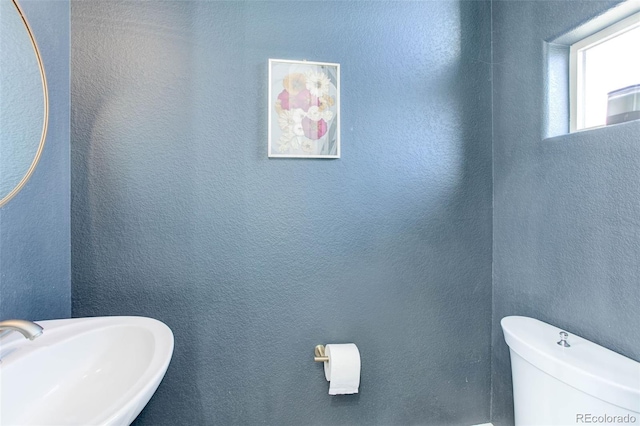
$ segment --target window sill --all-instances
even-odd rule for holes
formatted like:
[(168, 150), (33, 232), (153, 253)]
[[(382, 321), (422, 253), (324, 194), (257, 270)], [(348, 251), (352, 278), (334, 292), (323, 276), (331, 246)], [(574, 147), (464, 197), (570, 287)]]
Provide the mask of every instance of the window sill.
[(570, 133), (566, 133), (543, 138), (541, 142), (548, 143), (559, 142), (585, 141), (594, 140), (594, 142), (602, 143), (602, 138), (618, 140), (622, 142), (635, 142), (640, 143), (640, 119), (636, 119), (625, 122), (607, 125), (578, 130)]

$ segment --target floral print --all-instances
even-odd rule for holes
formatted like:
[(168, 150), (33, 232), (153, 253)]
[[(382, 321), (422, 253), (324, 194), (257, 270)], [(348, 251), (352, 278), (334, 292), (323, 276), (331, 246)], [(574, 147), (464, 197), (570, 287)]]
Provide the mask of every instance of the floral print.
[(306, 73), (306, 83), (305, 83), (307, 90), (309, 90), (312, 95), (319, 98), (323, 96), (328, 94), (329, 89), (330, 85), (330, 80), (325, 74), (321, 72), (310, 71)]
[(304, 134), (307, 138), (314, 140), (320, 139), (327, 131), (327, 123), (321, 119), (317, 121), (312, 120), (308, 117), (304, 117), (301, 124)]
[(285, 88), (278, 96), (278, 101), (280, 101), (280, 107), (285, 110), (297, 108), (301, 108), (303, 111), (307, 111), (311, 106), (316, 106), (320, 105), (320, 100), (315, 96), (314, 96), (306, 89), (294, 95), (290, 94)]
[(278, 141), (278, 152), (287, 153), (293, 150), (301, 149), (305, 154), (312, 154), (317, 148), (318, 141), (326, 135), (330, 124), (336, 115), (331, 109), (335, 104), (335, 98), (330, 95), (331, 81), (325, 73), (319, 70), (310, 70), (303, 74), (298, 72), (287, 74), (282, 81), (283, 90), (278, 94), (274, 107), (277, 117), (277, 121), (281, 131), (281, 135)]
[(286, 76), (283, 80), (283, 85), (286, 91), (293, 96), (297, 95), (298, 93), (306, 88), (307, 82), (305, 75), (300, 73), (291, 73)]

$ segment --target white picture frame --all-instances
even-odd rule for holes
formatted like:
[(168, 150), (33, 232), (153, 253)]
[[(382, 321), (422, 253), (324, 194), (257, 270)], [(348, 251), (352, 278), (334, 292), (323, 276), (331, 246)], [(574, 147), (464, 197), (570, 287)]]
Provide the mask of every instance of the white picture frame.
[(333, 159), (340, 158), (340, 65), (336, 63), (269, 59), (268, 64), (268, 157), (293, 158), (318, 158)]

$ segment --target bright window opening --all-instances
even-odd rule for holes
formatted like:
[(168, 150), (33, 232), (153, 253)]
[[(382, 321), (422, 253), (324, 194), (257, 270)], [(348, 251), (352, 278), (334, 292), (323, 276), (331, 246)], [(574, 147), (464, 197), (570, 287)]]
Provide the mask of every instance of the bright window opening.
[(575, 131), (607, 125), (640, 117), (640, 12), (621, 21), (572, 45), (570, 49), (570, 65), (571, 131)]

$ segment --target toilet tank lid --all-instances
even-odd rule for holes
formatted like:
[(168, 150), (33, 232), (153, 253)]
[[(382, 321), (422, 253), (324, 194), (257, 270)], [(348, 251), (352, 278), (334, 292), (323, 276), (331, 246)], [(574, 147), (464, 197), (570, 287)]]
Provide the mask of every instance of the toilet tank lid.
[[(502, 319), (501, 323), (507, 345), (515, 352), (534, 366), (563, 382), (581, 391), (607, 402), (635, 412), (640, 412), (640, 363), (605, 348), (572, 333), (535, 319), (521, 316), (509, 316)], [(559, 334), (562, 330), (569, 332), (568, 340), (570, 347), (565, 348), (557, 344), (560, 339)]]

